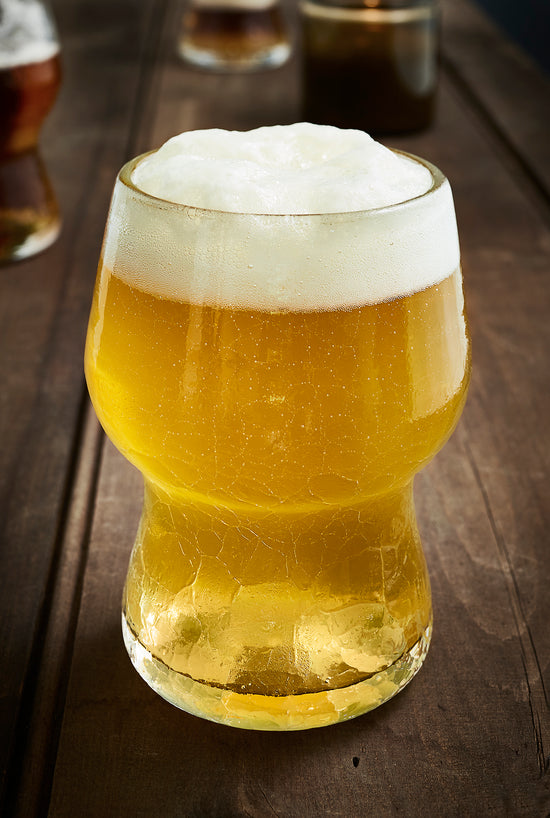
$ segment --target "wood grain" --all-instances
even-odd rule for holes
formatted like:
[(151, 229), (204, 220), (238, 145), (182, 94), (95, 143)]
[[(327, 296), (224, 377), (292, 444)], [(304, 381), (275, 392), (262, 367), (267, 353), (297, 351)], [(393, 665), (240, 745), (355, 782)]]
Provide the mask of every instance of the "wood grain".
[(139, 60), (134, 56), (155, 30), (151, 23), (153, 3), (143, 3), (138, 15), (133, 3), (118, 2), (111, 12), (97, 4), (58, 2), (56, 9), (62, 43), (64, 78), (60, 98), (44, 132), (43, 151), (62, 210), (64, 225), (60, 240), (49, 250), (37, 258), (0, 268), (0, 298), (2, 410), (0, 420), (2, 486), (0, 492), (1, 561), (0, 640), (2, 647), (2, 673), (0, 679), (0, 767), (2, 771), (0, 809), (4, 795), (10, 805), (15, 796), (40, 662), (45, 628), (50, 614), (51, 596), (62, 558), (63, 536), (80, 433), (81, 409), (84, 392), (82, 357), (87, 316), (113, 178), (131, 145), (133, 106), (140, 86)]

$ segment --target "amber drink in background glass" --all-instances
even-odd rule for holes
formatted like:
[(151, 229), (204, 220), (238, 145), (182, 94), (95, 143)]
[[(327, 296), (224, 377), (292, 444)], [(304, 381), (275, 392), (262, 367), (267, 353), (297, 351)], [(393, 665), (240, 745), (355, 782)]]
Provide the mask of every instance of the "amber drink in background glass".
[(279, 67), (290, 57), (291, 47), (288, 28), (278, 0), (189, 0), (182, 19), (178, 48), (180, 56), (189, 63), (206, 70), (223, 71), (249, 71)]
[(372, 134), (387, 134), (417, 131), (428, 127), (434, 119), (438, 74), (439, 6), (437, 0), (320, 0), (301, 0), (300, 11), (302, 32), (303, 104), (304, 118), (316, 123), (362, 129)]
[(86, 373), (92, 402), (109, 438), (145, 476), (143, 512), (127, 576), (123, 606), (123, 637), (135, 668), (160, 695), (184, 710), (227, 725), (263, 730), (294, 730), (326, 725), (360, 715), (394, 696), (420, 669), (430, 642), (432, 614), (428, 574), (415, 519), (411, 481), (451, 435), (464, 403), (470, 368), (454, 207), (448, 180), (429, 162), (382, 148), (364, 133), (301, 124), (242, 133), (195, 131), (176, 137), (158, 151), (127, 163), (116, 180), (91, 313), (86, 350)]
[(38, 147), (40, 129), (56, 98), (61, 79), (58, 41), (52, 17), (47, 5), (39, 0), (0, 0), (0, 262), (7, 262), (32, 255), (46, 248), (57, 238), (60, 226), (59, 211), (53, 190)]

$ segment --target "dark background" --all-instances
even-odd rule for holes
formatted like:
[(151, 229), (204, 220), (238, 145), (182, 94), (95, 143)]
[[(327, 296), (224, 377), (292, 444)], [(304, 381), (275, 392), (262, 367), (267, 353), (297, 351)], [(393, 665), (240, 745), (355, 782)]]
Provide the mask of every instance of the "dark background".
[(550, 76), (550, 0), (494, 0), (475, 0), (478, 6), (485, 10), (509, 35), (533, 57)]

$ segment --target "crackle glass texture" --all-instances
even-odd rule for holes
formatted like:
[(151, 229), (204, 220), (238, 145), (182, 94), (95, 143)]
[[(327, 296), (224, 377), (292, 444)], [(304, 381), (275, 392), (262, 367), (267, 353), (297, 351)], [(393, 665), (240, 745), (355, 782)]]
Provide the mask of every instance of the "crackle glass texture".
[(102, 263), (97, 279), (86, 350), (87, 380), (96, 412), (109, 437), (145, 477), (144, 507), (124, 592), (124, 631), (128, 650), (138, 670), (159, 693), (183, 709), (226, 724), (263, 729), (300, 729), (350, 718), (383, 702), (405, 685), (422, 663), (429, 642), (431, 613), (429, 581), (416, 524), (412, 495), (412, 476), (428, 462), (451, 434), (464, 403), (469, 370), (469, 355), (460, 270), (427, 289), (392, 301), (346, 309), (295, 312), (241, 309), (171, 300), (133, 286)]

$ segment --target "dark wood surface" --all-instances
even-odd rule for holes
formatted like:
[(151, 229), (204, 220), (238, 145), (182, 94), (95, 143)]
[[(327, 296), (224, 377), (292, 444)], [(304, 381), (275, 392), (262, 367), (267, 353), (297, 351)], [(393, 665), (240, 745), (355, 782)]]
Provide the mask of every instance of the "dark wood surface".
[(452, 440), (416, 481), (416, 505), (433, 587), (435, 632), (425, 667), (403, 693), (380, 709), (343, 725), (301, 733), (265, 734), (217, 726), (177, 711), (150, 691), (130, 666), (120, 635), (120, 596), (141, 502), (141, 478), (103, 438), (87, 401), (82, 370), (83, 344), (101, 238), (114, 177), (123, 161), (182, 130), (200, 127), (248, 128), (300, 119), (299, 44), (290, 63), (276, 71), (252, 75), (206, 75), (184, 67), (173, 54), (180, 9), (173, 0), (55, 0), (54, 5), (63, 46), (64, 80), (61, 96), (43, 132), (42, 147), (64, 214), (61, 240), (39, 257), (0, 269), (0, 656), (0, 760), (3, 773), (0, 812), (20, 818), (79, 816), (345, 816), (550, 816), (550, 535), (549, 465), (550, 235), (550, 81), (466, 0), (444, 3), (442, 68), (437, 123), (424, 134), (387, 141), (433, 160), (451, 179), (457, 208), (474, 354), (473, 380), (464, 416)]

